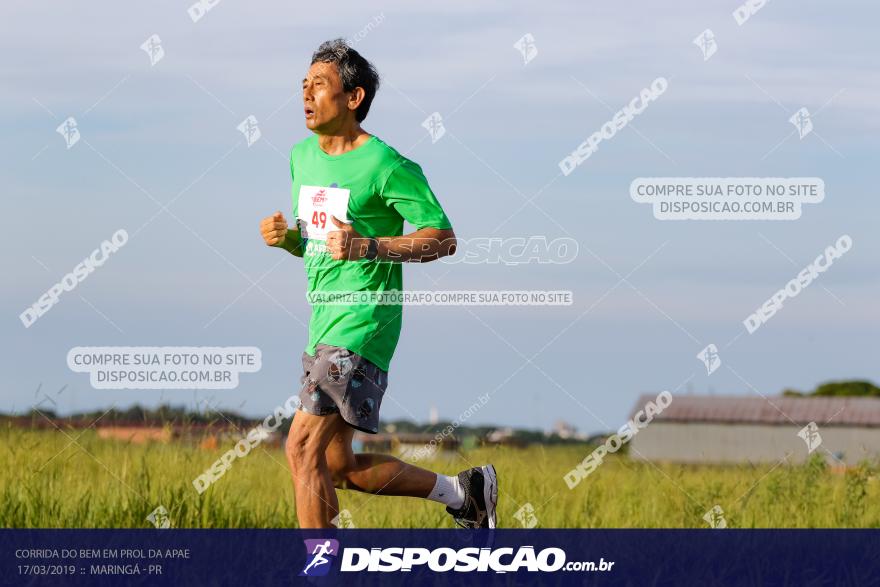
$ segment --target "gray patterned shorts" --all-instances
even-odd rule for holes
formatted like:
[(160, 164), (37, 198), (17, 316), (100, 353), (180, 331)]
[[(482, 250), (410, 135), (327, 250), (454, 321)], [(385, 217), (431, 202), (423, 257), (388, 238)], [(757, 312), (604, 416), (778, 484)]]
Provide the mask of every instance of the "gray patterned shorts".
[(377, 433), (381, 401), (388, 384), (387, 373), (363, 357), (347, 349), (323, 344), (317, 344), (315, 357), (303, 352), (302, 360), (304, 373), (301, 379), (302, 388), (299, 397), (301, 402), (300, 409), (307, 413), (320, 416), (338, 412), (349, 425), (364, 432)]

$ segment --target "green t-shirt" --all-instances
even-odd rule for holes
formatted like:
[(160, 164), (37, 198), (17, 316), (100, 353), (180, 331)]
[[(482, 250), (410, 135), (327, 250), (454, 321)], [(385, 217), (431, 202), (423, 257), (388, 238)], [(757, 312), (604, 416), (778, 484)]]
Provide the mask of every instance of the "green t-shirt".
[[(373, 135), (359, 147), (340, 155), (329, 155), (319, 147), (316, 134), (294, 145), (291, 154), (293, 217), (298, 218), (300, 193), (303, 186), (332, 188), (347, 190), (349, 195), (347, 215), (355, 230), (366, 237), (402, 236), (404, 219), (417, 229), (428, 227), (448, 230), (451, 225), (419, 166)], [(345, 348), (363, 356), (387, 372), (400, 335), (403, 309), (400, 305), (335, 305), (315, 303), (312, 307), (307, 354), (314, 355), (318, 343)], [(308, 292), (402, 290), (402, 265), (398, 262), (375, 260), (333, 260), (326, 251), (323, 241), (304, 239), (303, 256), (308, 282)]]

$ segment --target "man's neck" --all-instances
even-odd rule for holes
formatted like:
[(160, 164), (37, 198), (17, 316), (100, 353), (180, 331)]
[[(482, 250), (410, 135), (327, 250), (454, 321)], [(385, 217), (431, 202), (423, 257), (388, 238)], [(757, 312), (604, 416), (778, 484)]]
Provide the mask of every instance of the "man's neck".
[(360, 147), (372, 136), (358, 126), (357, 127), (337, 134), (318, 134), (318, 143), (320, 148), (329, 155), (340, 155)]

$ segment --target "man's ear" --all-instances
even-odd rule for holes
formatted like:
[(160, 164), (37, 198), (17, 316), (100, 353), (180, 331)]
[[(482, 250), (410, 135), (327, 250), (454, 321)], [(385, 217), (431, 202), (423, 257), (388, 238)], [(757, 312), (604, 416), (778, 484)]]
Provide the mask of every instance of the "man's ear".
[(361, 87), (355, 87), (350, 93), (348, 104), (348, 108), (353, 111), (357, 109), (363, 100), (365, 96), (365, 90)]

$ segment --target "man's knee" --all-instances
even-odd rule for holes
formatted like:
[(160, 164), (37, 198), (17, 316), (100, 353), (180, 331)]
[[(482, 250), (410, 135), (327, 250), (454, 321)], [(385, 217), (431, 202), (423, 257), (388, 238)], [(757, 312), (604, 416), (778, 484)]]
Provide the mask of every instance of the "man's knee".
[(327, 447), (325, 454), (325, 460), (333, 481), (335, 487), (342, 489), (350, 488), (350, 484), (347, 482), (350, 474), (356, 467), (356, 459), (351, 447), (351, 433), (349, 429), (345, 429), (337, 433)]
[(344, 489), (349, 487), (348, 477), (353, 468), (354, 464), (347, 458), (329, 450), (325, 455), (326, 462), (328, 470), (332, 478), (334, 486), (340, 489)]
[(319, 431), (306, 426), (292, 426), (286, 444), (286, 455), (291, 468), (295, 474), (307, 474), (319, 471), (323, 457), (323, 449)]

